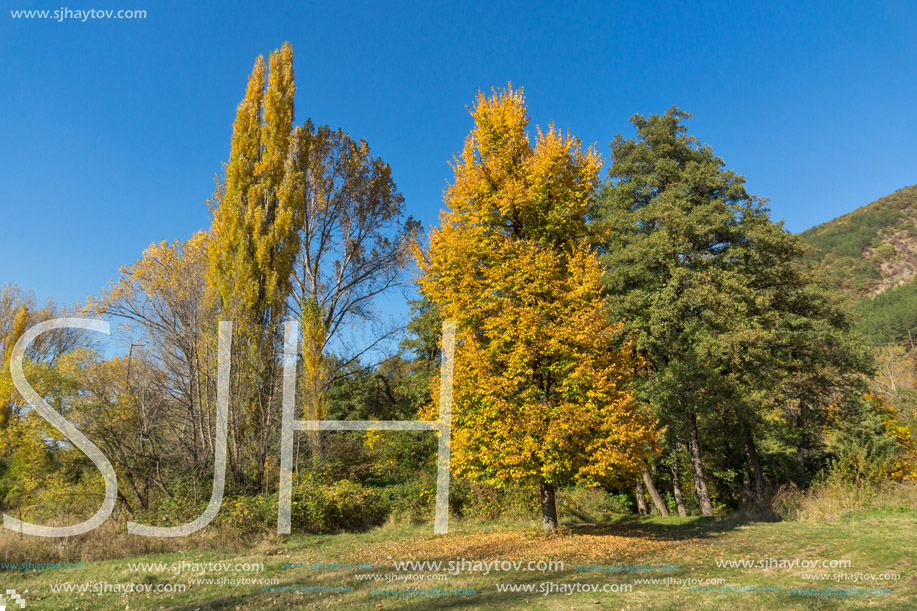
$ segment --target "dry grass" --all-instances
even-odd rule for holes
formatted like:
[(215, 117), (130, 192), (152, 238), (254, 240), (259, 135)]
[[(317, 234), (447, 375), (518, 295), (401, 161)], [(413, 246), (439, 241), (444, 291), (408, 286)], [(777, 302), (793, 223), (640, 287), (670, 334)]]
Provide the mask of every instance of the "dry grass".
[(189, 548), (202, 549), (216, 549), (238, 551), (249, 548), (253, 542), (236, 532), (210, 528), (186, 537), (171, 538), (144, 537), (128, 534), (124, 519), (111, 518), (93, 531), (80, 536), (57, 538), (44, 538), (18, 534), (6, 529), (0, 530), (0, 562), (8, 563), (33, 562), (59, 562), (68, 563), (112, 559), (185, 550)]
[(793, 484), (782, 486), (772, 499), (774, 509), (784, 520), (810, 520), (831, 519), (855, 511), (877, 509), (917, 508), (917, 485), (908, 481), (900, 484), (887, 482), (879, 484), (824, 483), (814, 484), (808, 491), (800, 490)]
[[(78, 539), (56, 552), (71, 560), (101, 554), (123, 556), (135, 549), (169, 548), (179, 544), (184, 551), (98, 562), (71, 569), (36, 571), (8, 570), (0, 574), (5, 586), (28, 594), (28, 608), (58, 609), (62, 611), (144, 609), (233, 609), (244, 611), (275, 609), (384, 609), (410, 608), (416, 611), (441, 611), (445, 609), (524, 609), (528, 611), (567, 611), (571, 609), (652, 609), (656, 611), (681, 611), (685, 609), (778, 609), (799, 611), (834, 608), (912, 610), (917, 584), (909, 570), (917, 553), (914, 534), (917, 512), (865, 512), (830, 521), (743, 522), (733, 519), (623, 516), (611, 523), (572, 525), (549, 537), (538, 531), (538, 522), (455, 521), (448, 536), (431, 536), (432, 524), (383, 527), (357, 534), (266, 536), (249, 547), (236, 539), (206, 550), (199, 549), (220, 542), (218, 534), (174, 541), (131, 538), (117, 523), (89, 534), (93, 537), (112, 537), (107, 546), (82, 549)], [(543, 571), (440, 571), (446, 578), (416, 587), (471, 589), (475, 596), (455, 599), (438, 597), (392, 600), (372, 592), (381, 585), (356, 578), (362, 570), (285, 570), (284, 562), (371, 562), (378, 575), (396, 573), (395, 560), (425, 560), (563, 560), (565, 567)], [(790, 588), (872, 587), (862, 583), (820, 583), (804, 579), (802, 571), (765, 571), (754, 568), (721, 566), (719, 560), (769, 558), (852, 559), (856, 571), (901, 573), (902, 580), (892, 583), (893, 597), (790, 596)], [(632, 592), (598, 594), (584, 591), (562, 596), (543, 596), (539, 590), (499, 591), (501, 584), (527, 584), (538, 589), (543, 583), (629, 584), (639, 577), (665, 577), (669, 575), (610, 574), (577, 570), (576, 564), (678, 565), (674, 579), (722, 578), (728, 585), (781, 587), (783, 592), (722, 593), (715, 591), (693, 591), (685, 585), (646, 583), (636, 585)], [(192, 562), (262, 562), (263, 570), (253, 577), (278, 580), (281, 586), (350, 586), (354, 590), (337, 594), (267, 591), (257, 584), (189, 583), (201, 575), (131, 569), (130, 562), (171, 563), (177, 560)], [(129, 583), (185, 583), (188, 591), (141, 594), (78, 594), (53, 589), (63, 584)], [(900, 502), (914, 493), (913, 487), (893, 492), (890, 502)], [(412, 584), (394, 581), (384, 587), (403, 588)], [(18, 549), (3, 537), (4, 551)], [(31, 548), (36, 553), (49, 554), (48, 546)], [(227, 573), (215, 572), (207, 577), (234, 577)]]

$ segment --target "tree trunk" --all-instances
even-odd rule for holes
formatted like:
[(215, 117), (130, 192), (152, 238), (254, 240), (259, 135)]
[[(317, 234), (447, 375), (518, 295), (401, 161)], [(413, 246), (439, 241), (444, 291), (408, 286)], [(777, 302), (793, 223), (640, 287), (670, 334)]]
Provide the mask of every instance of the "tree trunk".
[(755, 494), (755, 502), (760, 506), (764, 506), (766, 495), (766, 486), (762, 468), (755, 444), (751, 435), (746, 435), (745, 447), (746, 455), (752, 467), (755, 481), (754, 496)]
[(685, 518), (687, 514), (683, 500), (682, 489), (680, 483), (680, 477), (678, 463), (678, 459), (674, 452), (672, 452), (671, 463), (671, 469), (673, 485), (673, 492), (675, 499), (678, 515)]
[(540, 494), (542, 514), (542, 522), (544, 532), (550, 534), (555, 532), (558, 526), (558, 521), (556, 508), (555, 489), (553, 484), (542, 483), (540, 487)]
[(648, 514), (648, 510), (645, 499), (644, 492), (644, 485), (642, 480), (638, 479), (635, 486), (635, 494), (638, 510), (638, 514), (642, 516)]
[(692, 471), (694, 490), (696, 496), (703, 516), (713, 516), (713, 510), (702, 466), (698, 437), (696, 414), (692, 413), (688, 414), (687, 423), (687, 443)]
[(228, 416), (229, 422), (229, 443), (230, 447), (229, 458), (229, 466), (233, 484), (235, 489), (239, 489), (242, 485), (243, 481), (241, 462), (241, 436), (237, 420), (236, 413), (237, 405), (230, 404)]
[(802, 405), (796, 419), (796, 426), (800, 435), (797, 447), (796, 460), (796, 479), (797, 486), (801, 488), (806, 485), (806, 468), (805, 464), (807, 441), (805, 423), (804, 410)]
[(745, 504), (751, 503), (753, 499), (753, 495), (750, 478), (748, 474), (747, 469), (742, 469), (742, 503)]
[(796, 461), (796, 473), (797, 485), (801, 488), (805, 486), (806, 482), (805, 449), (801, 443), (797, 448)]
[(650, 473), (648, 469), (644, 469), (642, 477), (647, 490), (656, 508), (660, 515), (668, 517), (669, 513), (668, 509), (663, 499), (655, 486)]

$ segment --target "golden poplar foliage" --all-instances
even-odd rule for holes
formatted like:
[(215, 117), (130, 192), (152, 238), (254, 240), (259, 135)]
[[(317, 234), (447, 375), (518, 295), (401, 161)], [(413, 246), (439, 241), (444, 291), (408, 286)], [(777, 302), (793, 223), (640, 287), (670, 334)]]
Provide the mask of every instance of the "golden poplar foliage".
[(233, 131), (230, 160), (227, 166), (225, 188), (214, 211), (209, 254), (211, 265), (210, 283), (222, 299), (224, 313), (235, 315), (244, 312), (253, 312), (263, 320), (272, 309), (276, 315), (289, 292), (290, 278), (298, 246), (294, 207), (285, 195), (290, 190), (285, 186), (287, 158), (292, 132), (295, 92), (292, 45), (288, 43), (270, 54), (268, 75), (263, 57), (259, 55), (250, 77), (245, 96), (238, 108)]
[[(327, 329), (321, 307), (314, 299), (305, 303), (300, 315), (302, 339), (302, 374), (299, 381), (303, 414), (306, 420), (321, 420), (326, 418), (327, 412), (323, 387), (327, 374), (323, 359), (323, 348), (327, 339)], [(321, 453), (320, 436), (319, 431), (308, 431), (308, 437), (315, 453)]]
[(280, 345), (281, 325), (290, 293), (293, 268), (299, 248), (299, 219), (289, 182), (294, 179), (289, 156), (293, 131), (295, 89), (292, 46), (287, 43), (271, 53), (267, 67), (262, 56), (257, 59), (249, 79), (245, 96), (237, 110), (225, 183), (219, 186), (213, 200), (213, 218), (208, 241), (208, 286), (218, 298), (220, 318), (234, 322), (233, 353), (236, 371), (230, 410), (230, 466), (235, 483), (241, 486), (264, 490), (267, 482), (267, 460), (272, 440), (272, 426), (278, 414), (276, 395), (278, 371), (274, 357)]
[[(458, 474), (499, 484), (521, 479), (545, 483), (575, 482), (591, 485), (633, 477), (656, 448), (656, 422), (639, 407), (626, 384), (640, 364), (629, 344), (618, 340), (623, 324), (606, 320), (601, 289), (602, 268), (585, 241), (587, 208), (597, 184), (601, 161), (594, 149), (582, 150), (579, 140), (550, 126), (546, 132), (538, 129), (534, 146), (527, 135), (528, 118), (522, 91), (510, 88), (487, 97), (479, 93), (472, 112), (475, 124), (460, 156), (452, 163), (456, 178), (444, 196), (449, 210), (441, 214), (441, 226), (432, 230), (427, 252), (416, 251), (422, 293), (441, 306), (443, 318), (457, 322), (452, 442), (453, 470)], [(432, 405), (427, 416), (435, 419), (438, 406)]]

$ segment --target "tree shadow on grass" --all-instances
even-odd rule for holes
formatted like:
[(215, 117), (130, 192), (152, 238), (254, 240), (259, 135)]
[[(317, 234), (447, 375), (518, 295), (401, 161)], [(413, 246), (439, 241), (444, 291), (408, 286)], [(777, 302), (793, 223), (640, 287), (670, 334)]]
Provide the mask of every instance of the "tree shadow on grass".
[[(631, 584), (635, 577), (658, 576), (664, 577), (673, 573), (655, 575), (622, 573), (612, 574), (582, 569), (587, 562), (565, 560), (565, 569), (548, 571), (495, 572), (483, 579), (479, 576), (456, 583), (452, 579), (386, 583), (356, 580), (355, 574), (365, 571), (334, 571), (335, 583), (350, 583), (355, 591), (332, 596), (284, 593), (250, 590), (170, 608), (181, 609), (293, 609), (329, 608), (340, 609), (414, 609), (422, 611), (449, 609), (527, 609), (533, 602), (546, 599), (545, 591), (552, 583), (583, 584)], [(624, 552), (619, 549), (615, 557), (607, 562), (641, 564), (662, 562), (659, 555), (664, 549), (646, 553), (640, 551), (638, 540), (669, 542), (690, 541), (703, 544), (750, 522), (736, 518), (669, 518), (630, 516), (620, 516), (613, 520), (599, 523), (575, 523), (563, 525), (557, 537), (569, 540), (581, 537), (593, 540), (606, 536), (634, 540), (634, 545)], [(600, 590), (586, 596), (601, 600), (601, 608), (621, 608), (633, 600), (627, 592), (605, 593)], [(465, 549), (471, 557), (500, 559), (500, 550)], [(307, 578), (291, 576), (279, 585), (317, 584), (316, 576)], [(411, 596), (389, 596), (371, 593), (372, 589), (407, 591), (412, 588), (417, 592)], [(431, 591), (470, 589), (475, 591), (473, 596), (431, 595)], [(497, 591), (498, 584), (511, 584), (517, 591)], [(447, 561), (451, 558), (434, 554), (422, 560)], [(529, 533), (522, 536), (541, 538), (540, 534)], [(378, 572), (390, 573), (391, 569), (379, 567)], [(554, 593), (552, 598), (559, 598), (565, 595)], [(547, 542), (554, 537), (544, 537)]]
[(706, 538), (722, 535), (738, 527), (752, 522), (733, 517), (704, 517), (672, 518), (623, 515), (613, 520), (602, 522), (582, 522), (563, 527), (563, 531), (569, 534), (608, 535), (612, 536), (650, 538), (666, 540), (675, 540)]

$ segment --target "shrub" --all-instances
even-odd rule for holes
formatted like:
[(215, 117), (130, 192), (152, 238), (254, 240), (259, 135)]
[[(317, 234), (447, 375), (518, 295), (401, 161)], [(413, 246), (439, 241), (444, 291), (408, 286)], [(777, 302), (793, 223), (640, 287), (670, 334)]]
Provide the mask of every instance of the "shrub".
[(562, 489), (558, 494), (559, 510), (563, 516), (572, 516), (587, 522), (604, 521), (615, 515), (634, 513), (634, 503), (632, 497), (627, 494), (614, 494), (599, 488), (570, 487)]
[(536, 488), (528, 484), (508, 484), (500, 488), (481, 482), (476, 482), (460, 478), (453, 478), (450, 492), (450, 507), (453, 513), (462, 517), (479, 518), (491, 520), (503, 517), (531, 517), (539, 511), (539, 504)]
[(276, 529), (278, 510), (278, 496), (274, 495), (243, 496), (225, 499), (223, 505), (218, 516), (222, 516), (223, 523), (240, 532), (247, 533), (253, 533)]
[(876, 250), (876, 256), (882, 261), (892, 260), (897, 256), (897, 252), (894, 246), (890, 243), (882, 243)]
[(301, 475), (292, 493), (291, 512), (291, 523), (294, 530), (316, 533), (326, 533), (350, 530), (362, 530), (382, 524), (388, 516), (389, 506), (383, 495), (374, 490), (348, 480), (340, 480), (330, 484), (323, 484), (308, 473)]
[(773, 509), (785, 520), (811, 520), (837, 517), (845, 513), (867, 509), (884, 509), (903, 506), (917, 506), (917, 487), (911, 481), (897, 484), (888, 478), (891, 462), (888, 457), (871, 453), (865, 445), (858, 446), (852, 444), (844, 446), (829, 463), (828, 467), (822, 471), (808, 490), (800, 490), (793, 484), (782, 486), (772, 499)]
[(406, 520), (417, 523), (429, 520), (433, 515), (435, 507), (436, 489), (435, 479), (430, 475), (424, 473), (407, 482), (379, 489), (379, 493), (384, 497), (390, 509), (391, 517), (397, 520)]

